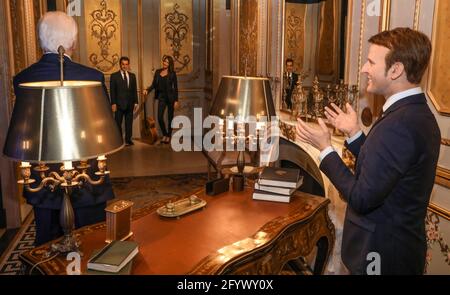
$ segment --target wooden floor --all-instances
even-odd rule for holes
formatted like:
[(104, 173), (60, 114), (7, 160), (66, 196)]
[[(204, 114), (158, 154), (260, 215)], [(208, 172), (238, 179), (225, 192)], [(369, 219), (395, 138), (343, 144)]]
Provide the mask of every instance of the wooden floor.
[(173, 151), (169, 144), (161, 144), (149, 145), (134, 139), (134, 146), (126, 146), (121, 150), (109, 156), (107, 164), (113, 178), (120, 177), (130, 177), (145, 176), (164, 175), (183, 174), (200, 173), (207, 172), (207, 161), (201, 152), (188, 152), (184, 151), (178, 152)]

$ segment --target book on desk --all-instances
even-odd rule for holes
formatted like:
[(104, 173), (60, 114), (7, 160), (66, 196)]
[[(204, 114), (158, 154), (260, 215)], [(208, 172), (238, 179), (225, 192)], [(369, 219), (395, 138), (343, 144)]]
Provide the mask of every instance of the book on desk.
[(88, 261), (87, 268), (91, 270), (94, 270), (106, 272), (117, 273), (123, 268), (130, 263), (130, 262), (139, 252), (137, 243), (133, 241), (125, 241), (115, 240), (110, 243), (103, 248), (96, 254), (91, 257)]
[(297, 188), (301, 185), (303, 181), (303, 177), (300, 173), (300, 169), (288, 168), (283, 168), (265, 167), (261, 173), (258, 182), (260, 185), (264, 185), (280, 187), (289, 188)]
[(289, 203), (292, 195), (303, 183), (303, 177), (300, 173), (300, 169), (286, 168), (281, 168), (265, 167), (261, 173), (258, 180), (255, 183), (254, 188), (253, 199)]

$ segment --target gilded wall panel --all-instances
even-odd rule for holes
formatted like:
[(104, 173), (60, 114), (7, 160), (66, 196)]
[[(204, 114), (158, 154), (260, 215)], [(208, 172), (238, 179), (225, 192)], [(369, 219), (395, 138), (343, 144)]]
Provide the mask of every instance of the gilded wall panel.
[(168, 55), (172, 56), (174, 58), (175, 66), (175, 70), (179, 75), (192, 73), (193, 69), (193, 4), (192, 0), (181, 0), (173, 1), (161, 0), (160, 5), (160, 23), (161, 27), (160, 32), (160, 50), (161, 56)]
[[(11, 27), (13, 31), (14, 38), (12, 38), (13, 42), (14, 68), (14, 73), (17, 73), (24, 69), (27, 65), (26, 66), (25, 48), (23, 35), (25, 34), (24, 30), (23, 19), (22, 12), (23, 14), (22, 1), (20, 0), (9, 0), (9, 6), (11, 21)], [(19, 32), (19, 28), (23, 28), (20, 30)]]
[(299, 70), (304, 68), (304, 55), (305, 33), (305, 25), (306, 5), (299, 5), (295, 3), (286, 3), (286, 7), (285, 26), (285, 36), (284, 53), (285, 59), (290, 58), (294, 60), (294, 69)]
[(450, 46), (450, 1), (446, 1), (438, 0), (435, 9), (435, 20), (433, 28), (433, 36), (432, 40), (433, 44), (433, 55), (432, 57), (428, 89), (428, 94), (437, 110), (438, 111), (446, 115), (450, 115), (450, 84), (447, 82), (450, 81), (450, 56), (448, 53), (448, 49)]
[(84, 2), (84, 6), (86, 33), (86, 46), (89, 65), (105, 73), (109, 74), (119, 69), (119, 59), (121, 55), (121, 4), (119, 0), (93, 0)]
[(319, 31), (318, 50), (319, 54), (317, 56), (316, 65), (316, 73), (319, 75), (325, 75), (330, 76), (336, 74), (337, 59), (338, 41), (337, 31), (339, 24), (338, 16), (335, 13), (335, 9), (336, 1), (326, 1), (322, 3), (320, 15)]
[(239, 74), (241, 75), (256, 76), (257, 72), (257, 63), (258, 41), (258, 0), (246, 0), (244, 1), (240, 1), (239, 12)]

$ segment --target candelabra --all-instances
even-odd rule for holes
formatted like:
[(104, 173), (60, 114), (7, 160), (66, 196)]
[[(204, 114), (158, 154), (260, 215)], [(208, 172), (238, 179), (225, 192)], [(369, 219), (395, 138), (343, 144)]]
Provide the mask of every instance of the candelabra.
[[(210, 111), (210, 115), (219, 116), (220, 138), (225, 139), (223, 152), (233, 150), (237, 147), (238, 154), (236, 163), (238, 174), (243, 174), (245, 167), (245, 157), (244, 153), (247, 149), (255, 151), (254, 158), (259, 148), (259, 140), (263, 137), (268, 121), (276, 114), (271, 93), (269, 78), (231, 76), (223, 76), (216, 95), (214, 102)], [(224, 119), (226, 115), (226, 129), (224, 132)]]
[[(36, 193), (46, 189), (53, 191), (62, 190), (63, 194), (61, 203), (60, 222), (64, 235), (62, 241), (52, 245), (51, 250), (55, 252), (65, 252), (78, 251), (79, 243), (73, 235), (74, 223), (74, 214), (70, 197), (74, 189), (81, 188), (88, 183), (92, 185), (101, 185), (108, 174), (105, 155), (116, 151), (123, 147), (123, 141), (117, 126), (113, 118), (108, 98), (100, 82), (86, 81), (64, 81), (62, 87), (58, 81), (22, 83), (23, 93), (17, 97), (13, 111), (3, 152), (5, 156), (21, 163), (20, 167), (22, 179), (18, 181), (29, 192)], [(88, 173), (89, 166), (87, 159), (97, 158), (98, 171), (94, 174), (99, 178), (94, 180)], [(31, 162), (37, 165), (34, 169), (36, 176), (41, 178), (39, 185), (35, 187), (30, 186), (37, 181), (31, 177)], [(51, 169), (46, 165), (50, 163), (64, 163), (60, 169)], [(79, 162), (78, 166), (73, 167), (73, 161)]]

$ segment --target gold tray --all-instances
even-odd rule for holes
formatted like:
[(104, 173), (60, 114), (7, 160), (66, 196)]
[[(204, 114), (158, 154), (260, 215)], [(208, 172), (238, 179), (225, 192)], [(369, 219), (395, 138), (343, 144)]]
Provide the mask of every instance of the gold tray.
[(178, 218), (183, 215), (196, 210), (203, 208), (207, 203), (206, 201), (201, 199), (195, 195), (190, 195), (192, 196), (173, 202), (169, 201), (167, 204), (157, 209), (157, 213), (161, 216), (168, 217), (176, 217)]

